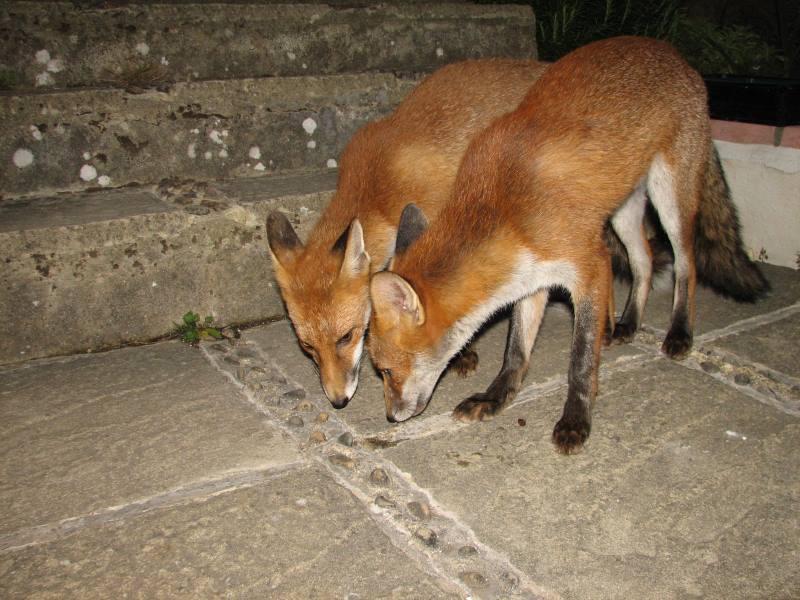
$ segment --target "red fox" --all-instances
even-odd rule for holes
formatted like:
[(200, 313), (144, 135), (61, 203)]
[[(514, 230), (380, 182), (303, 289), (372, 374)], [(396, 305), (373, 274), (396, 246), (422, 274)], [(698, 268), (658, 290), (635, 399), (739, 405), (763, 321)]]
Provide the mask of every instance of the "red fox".
[(762, 294), (768, 285), (742, 251), (736, 218), (712, 147), (704, 81), (668, 44), (644, 38), (620, 37), (590, 44), (569, 54), (546, 69), (514, 112), (498, 118), (470, 143), (459, 169), (451, 196), (430, 226), (413, 204), (403, 211), (397, 233), (405, 242), (397, 251), (390, 271), (375, 273), (370, 285), (372, 312), (368, 345), (374, 364), (383, 377), (387, 419), (402, 421), (423, 411), (446, 364), (492, 313), (513, 303), (511, 326), (503, 366), (486, 392), (469, 397), (455, 408), (454, 417), (467, 421), (489, 419), (515, 396), (527, 369), (549, 287), (565, 287), (574, 305), (574, 331), (565, 407), (552, 435), (557, 449), (568, 454), (580, 450), (591, 431), (591, 408), (596, 394), (600, 347), (609, 316), (611, 257), (602, 235), (609, 219), (626, 248), (633, 273), (632, 291), (614, 337), (627, 338), (638, 327), (650, 285), (651, 255), (641, 224), (648, 195), (673, 248), (675, 278), (672, 322), (662, 348), (670, 357), (681, 358), (691, 348), (694, 317), (696, 227), (703, 227), (699, 237), (725, 240), (713, 249), (721, 258), (714, 263), (743, 266), (753, 277), (732, 293), (746, 299)]
[[(372, 273), (385, 267), (403, 240), (396, 240), (396, 228), (402, 208), (412, 198), (430, 216), (435, 216), (449, 194), (461, 158), (471, 138), (498, 116), (514, 109), (547, 65), (533, 60), (483, 59), (447, 65), (424, 80), (389, 117), (359, 129), (340, 157), (339, 177), (336, 194), (303, 246), (287, 218), (277, 211), (268, 216), (267, 233), (275, 274), (289, 315), (302, 347), (316, 361), (325, 393), (335, 408), (343, 408), (355, 393), (364, 338), (370, 314), (369, 279)], [(468, 353), (463, 369), (470, 369), (477, 357)]]

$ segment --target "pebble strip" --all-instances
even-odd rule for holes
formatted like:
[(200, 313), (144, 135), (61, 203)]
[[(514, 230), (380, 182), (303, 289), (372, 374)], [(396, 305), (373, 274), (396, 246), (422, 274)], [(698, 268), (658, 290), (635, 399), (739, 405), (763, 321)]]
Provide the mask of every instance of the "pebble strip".
[(438, 504), (428, 491), (417, 486), (408, 475), (374, 451), (377, 446), (368, 443), (363, 446), (346, 424), (329, 411), (329, 403), (323, 396), (310, 394), (296, 383), (289, 380), (279, 367), (250, 342), (238, 340), (234, 345), (223, 342), (201, 347), (210, 362), (239, 386), (248, 399), (263, 414), (294, 439), (305, 453), (326, 467), (336, 481), (362, 502), (389, 539), (424, 571), (440, 581), (443, 588), (467, 598), (498, 599), (538, 599), (559, 597), (533, 583), (504, 556), (479, 541), (473, 531)]

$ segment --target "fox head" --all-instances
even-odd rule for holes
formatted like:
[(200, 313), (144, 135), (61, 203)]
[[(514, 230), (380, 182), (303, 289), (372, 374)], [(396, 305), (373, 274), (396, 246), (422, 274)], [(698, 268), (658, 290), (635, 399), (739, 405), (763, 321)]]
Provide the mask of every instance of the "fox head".
[[(452, 354), (445, 340), (441, 340), (433, 323), (428, 320), (424, 303), (410, 283), (402, 277), (390, 271), (374, 274), (370, 284), (370, 296), (372, 304), (372, 315), (370, 321), (369, 351), (373, 362), (383, 379), (384, 397), (387, 419), (391, 422), (403, 421), (419, 414), (426, 408), (439, 377), (444, 370)], [(404, 210), (398, 227), (395, 258), (399, 257), (428, 226), (424, 216), (414, 205), (408, 205)]]
[(358, 382), (358, 374), (370, 312), (369, 291), (370, 258), (365, 248), (362, 228), (358, 219), (354, 220), (333, 246), (327, 247), (304, 246), (286, 217), (281, 212), (272, 212), (267, 219), (267, 237), (277, 282), (301, 347), (316, 363), (323, 389), (334, 408), (343, 408), (354, 395)]

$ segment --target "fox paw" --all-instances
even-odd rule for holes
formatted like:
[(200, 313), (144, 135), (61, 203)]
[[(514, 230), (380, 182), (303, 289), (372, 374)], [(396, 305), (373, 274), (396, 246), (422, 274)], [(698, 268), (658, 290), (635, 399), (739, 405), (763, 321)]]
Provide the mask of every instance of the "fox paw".
[(474, 373), (477, 369), (479, 361), (477, 353), (470, 348), (464, 348), (453, 360), (450, 365), (450, 368), (455, 370), (460, 377), (466, 377)]
[(630, 323), (618, 322), (614, 328), (612, 336), (612, 341), (617, 344), (630, 343), (634, 338), (636, 331), (636, 326)]
[(673, 359), (678, 360), (685, 358), (690, 352), (692, 345), (692, 335), (686, 332), (677, 333), (670, 331), (666, 337), (662, 345), (662, 351), (668, 356)]
[(485, 394), (476, 394), (465, 400), (455, 407), (452, 414), (454, 419), (464, 422), (472, 422), (490, 420), (499, 411), (500, 406), (496, 401), (488, 399)]
[(559, 452), (567, 455), (581, 452), (590, 432), (590, 426), (588, 422), (579, 419), (573, 418), (562, 417), (555, 426), (552, 436), (552, 440)]

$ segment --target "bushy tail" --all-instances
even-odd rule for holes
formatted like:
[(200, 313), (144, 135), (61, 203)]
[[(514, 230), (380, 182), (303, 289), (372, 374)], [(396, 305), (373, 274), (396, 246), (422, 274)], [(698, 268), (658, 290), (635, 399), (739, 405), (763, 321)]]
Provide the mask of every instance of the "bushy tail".
[(743, 246), (739, 221), (736, 209), (731, 199), (729, 187), (723, 173), (718, 153), (712, 142), (708, 167), (705, 174), (703, 195), (700, 203), (695, 225), (695, 260), (699, 280), (717, 292), (741, 302), (753, 302), (762, 297), (770, 290), (770, 286), (758, 267), (748, 256)]

